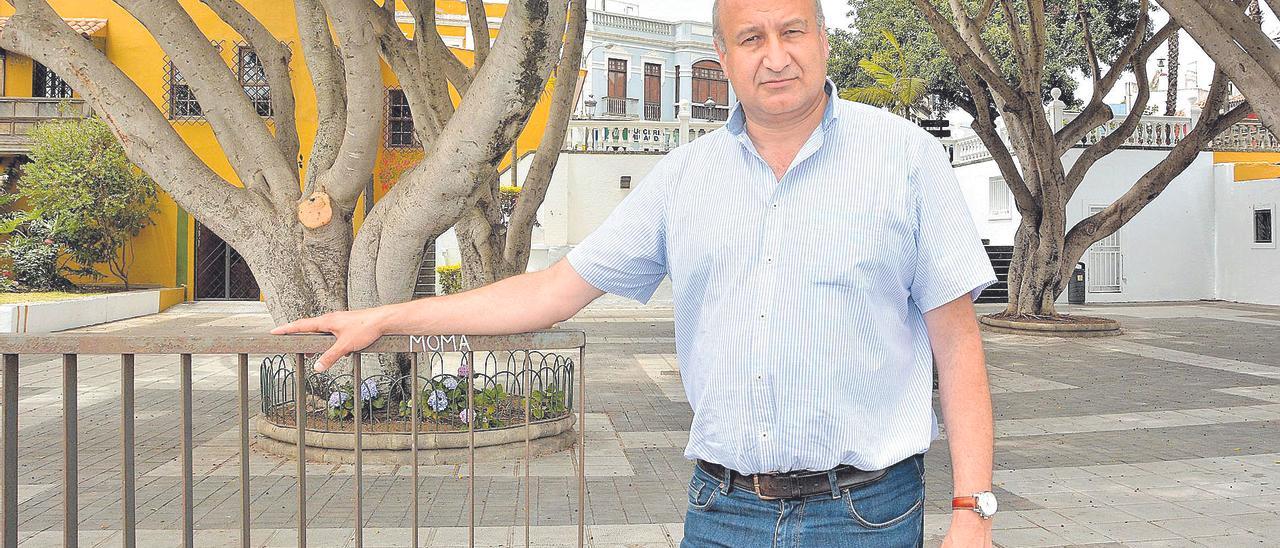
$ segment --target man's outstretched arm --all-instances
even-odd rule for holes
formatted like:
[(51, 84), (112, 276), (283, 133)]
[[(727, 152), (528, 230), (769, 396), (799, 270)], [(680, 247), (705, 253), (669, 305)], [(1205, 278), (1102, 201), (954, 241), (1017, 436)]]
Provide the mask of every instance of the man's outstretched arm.
[(271, 334), (326, 332), (336, 335), (338, 341), (316, 361), (315, 370), (323, 371), (347, 354), (364, 348), (384, 334), (447, 334), (496, 335), (518, 333), (548, 328), (555, 323), (569, 318), (604, 293), (583, 280), (566, 260), (562, 259), (545, 270), (521, 274), (475, 289), (452, 295), (425, 298), (402, 303), (361, 310), (335, 312), (312, 318), (301, 319), (272, 329)]

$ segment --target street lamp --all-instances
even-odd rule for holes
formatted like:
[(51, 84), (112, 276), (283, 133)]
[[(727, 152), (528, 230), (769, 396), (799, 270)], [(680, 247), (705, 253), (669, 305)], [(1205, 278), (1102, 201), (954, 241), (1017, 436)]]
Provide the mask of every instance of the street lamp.
[[(598, 48), (611, 46), (612, 44), (607, 42), (603, 42), (593, 46), (586, 51), (583, 55), (580, 65), (588, 66), (587, 62), (593, 52)], [(587, 117), (589, 118), (593, 117), (594, 109), (597, 103), (597, 102), (592, 99), (593, 95), (588, 95), (588, 99), (584, 101), (584, 110), (586, 110)]]
[(714, 112), (713, 110), (716, 105), (716, 103), (713, 98), (709, 96), (703, 105), (706, 110), (705, 116), (707, 120), (714, 120), (712, 113)]

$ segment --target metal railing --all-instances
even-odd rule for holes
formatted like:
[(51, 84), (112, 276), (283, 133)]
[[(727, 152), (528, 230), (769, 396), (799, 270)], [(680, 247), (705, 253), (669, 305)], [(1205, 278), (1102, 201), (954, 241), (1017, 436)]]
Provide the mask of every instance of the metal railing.
[(661, 103), (646, 101), (643, 106), (644, 110), (644, 119), (647, 121), (661, 121)]
[(719, 106), (707, 107), (706, 105), (692, 104), (692, 116), (694, 119), (715, 121), (723, 122), (728, 120), (730, 109), (726, 106)]
[(593, 26), (606, 27), (667, 36), (674, 35), (674, 24), (668, 22), (627, 15), (611, 13), (600, 11), (591, 12)]
[(601, 103), (601, 116), (621, 118), (638, 118), (639, 100), (635, 98), (606, 96)]
[[(0, 336), (0, 352), (3, 356), (2, 427), (3, 483), (0, 487), (0, 513), (3, 517), (2, 548), (18, 548), (19, 507), (18, 502), (20, 355), (61, 355), (63, 545), (78, 546), (78, 422), (77, 389), (81, 355), (119, 355), (120, 365), (120, 400), (121, 526), (124, 548), (136, 547), (135, 393), (134, 389), (135, 355), (176, 355), (178, 368), (181, 480), (181, 546), (194, 546), (192, 360), (195, 355), (237, 355), (239, 459), (239, 545), (252, 547), (249, 460), (249, 355), (282, 354), (294, 357), (292, 381), (297, 470), (297, 546), (307, 545), (307, 426), (309, 418), (308, 395), (309, 357), (327, 350), (334, 338), (324, 335), (267, 336), (218, 334), (196, 336), (125, 336), (97, 334), (60, 334), (33, 336)], [(487, 356), (482, 364), (503, 362), (494, 356), (508, 356), (509, 374), (529, 379), (552, 349), (568, 353), (554, 360), (579, 371), (573, 404), (577, 412), (578, 546), (584, 546), (585, 536), (585, 377), (581, 372), (585, 349), (585, 335), (582, 331), (550, 330), (506, 336), (385, 336), (349, 358), (354, 387), (363, 387), (362, 354), (409, 354), (410, 395), (412, 480), (411, 543), (419, 546), (419, 431), (421, 427), (419, 355), (428, 356), (429, 364), (447, 355), (460, 357), (468, 378), (476, 380), (476, 353)], [(362, 547), (364, 532), (362, 461), (363, 416), (369, 394), (358, 388), (349, 394), (353, 400), (354, 546)], [(470, 420), (466, 420), (467, 454), (468, 540), (474, 546), (476, 522), (475, 471), (476, 391), (467, 386), (465, 398)], [(531, 521), (530, 498), (530, 396), (523, 393), (524, 429), (525, 543), (529, 544)], [(531, 390), (534, 383), (525, 381), (523, 390)]]

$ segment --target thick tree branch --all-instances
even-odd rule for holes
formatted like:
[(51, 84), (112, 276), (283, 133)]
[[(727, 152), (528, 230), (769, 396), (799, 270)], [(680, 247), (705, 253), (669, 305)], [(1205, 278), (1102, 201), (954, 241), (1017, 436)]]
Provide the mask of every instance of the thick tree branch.
[(339, 39), (338, 45), (347, 86), (346, 121), (343, 139), (333, 166), (317, 178), (317, 184), (328, 192), (344, 211), (349, 211), (371, 178), (381, 134), (383, 88), (379, 52), (372, 23), (363, 11), (354, 9), (338, 0), (322, 0)]
[(477, 72), (487, 59), (490, 51), (490, 37), (486, 10), (484, 0), (466, 0), (467, 9), (474, 45), (474, 55), (473, 72)]
[[(1100, 65), (1091, 28), (1087, 10), (1081, 0), (1076, 0), (1077, 14), (1083, 33), (1084, 44), (1089, 61), (1091, 70), (1090, 77), (1092, 82), (1097, 83), (1100, 81), (1101, 75)], [(1093, 95), (1097, 97), (1097, 91)]]
[(452, 51), (444, 42), (436, 29), (435, 18), (435, 0), (406, 0), (406, 5), (415, 19), (415, 31), (414, 40), (422, 66), (440, 66), (449, 81), (460, 94), (465, 94), (473, 79), (473, 73)]
[(300, 146), (296, 123), (295, 101), (290, 74), (291, 51), (288, 45), (275, 38), (265, 26), (236, 0), (202, 0), (216, 15), (230, 26), (248, 42), (263, 67), (269, 86), (276, 140), (283, 156), (291, 160), (288, 164), (293, 172), (295, 182), (282, 189), (282, 195), (290, 201), (295, 201), (299, 196), (297, 165), (294, 161), (298, 158)]
[[(1272, 134), (1280, 135), (1280, 67), (1280, 48), (1265, 35), (1257, 25), (1244, 16), (1242, 9), (1233, 3), (1221, 2), (1231, 6), (1218, 6), (1213, 12), (1205, 6), (1213, 2), (1197, 0), (1157, 0), (1183, 27), (1240, 89)], [(1213, 14), (1229, 7), (1233, 14), (1222, 20)]]
[(316, 97), (318, 126), (312, 147), (303, 192), (309, 195), (314, 189), (317, 176), (329, 170), (336, 159), (346, 125), (346, 82), (341, 60), (331, 33), (327, 16), (319, 0), (295, 0), (295, 11), (302, 49)]
[(1154, 50), (1166, 41), (1168, 37), (1177, 32), (1179, 27), (1175, 21), (1169, 21), (1163, 26), (1146, 42), (1142, 41), (1148, 21), (1145, 10), (1146, 0), (1142, 0), (1141, 11), (1134, 33), (1116, 60), (1107, 70), (1101, 81), (1096, 81), (1092, 96), (1089, 102), (1073, 120), (1055, 132), (1055, 149), (1059, 155), (1076, 146), (1085, 135), (1113, 118), (1113, 113), (1105, 101), (1105, 97), (1114, 87), (1124, 73), (1134, 64), (1145, 64)]
[[(371, 0), (366, 0), (355, 4), (366, 10), (377, 33), (383, 57), (397, 75), (415, 75), (399, 79), (399, 83), (409, 105), (416, 135), (425, 148), (430, 148), (435, 137), (452, 115), (453, 105), (448, 93), (447, 80), (438, 76), (441, 72), (440, 58), (433, 53), (422, 51), (424, 47), (422, 40), (430, 37), (419, 35), (423, 32), (416, 29), (435, 29), (433, 8), (429, 19), (415, 11), (415, 39), (411, 40), (406, 37), (393, 17), (376, 7)], [(417, 77), (416, 75), (431, 75), (427, 77)]]
[(181, 73), (200, 103), (202, 111), (230, 164), (243, 184), (248, 188), (275, 195), (278, 200), (290, 192), (286, 187), (294, 177), (293, 159), (285, 159), (280, 153), (280, 149), (244, 92), (238, 80), (186, 11), (166, 0), (115, 0), (118, 4), (144, 25)]
[(980, 30), (984, 27), (987, 20), (993, 11), (995, 0), (984, 0), (984, 2), (977, 13), (972, 17), (974, 26)]
[[(404, 301), (411, 295), (413, 275), (426, 242), (456, 222), (469, 205), (468, 200), (481, 178), (508, 151), (544, 89), (546, 79), (558, 59), (558, 45), (564, 36), (567, 0), (524, 0), (511, 3), (503, 22), (503, 28), (487, 62), (478, 73), (459, 106), (426, 158), (397, 183), (388, 195), (376, 205), (356, 238), (350, 269), (351, 276), (350, 301), (353, 307)], [(432, 216), (421, 215), (424, 210), (436, 213)]]
[[(967, 66), (976, 72), (981, 79), (990, 85), (995, 95), (1008, 99), (1019, 95), (1008, 83), (995, 62), (989, 61), (990, 55), (984, 56), (967, 41), (945, 16), (940, 13), (930, 0), (912, 0), (933, 29), (942, 45), (951, 55), (957, 67)], [(960, 13), (954, 13), (964, 26), (971, 23), (958, 0), (953, 0), (953, 11), (958, 8)], [(976, 40), (982, 40), (979, 35)]]
[(266, 221), (268, 204), (217, 176), (185, 143), (146, 94), (99, 50), (68, 26), (44, 0), (18, 0), (13, 3), (17, 9), (0, 34), (0, 47), (26, 55), (48, 67), (73, 86), (90, 104), (96, 113), (103, 118), (124, 148), (129, 159), (140, 167), (184, 208), (234, 246), (242, 246), (248, 241), (249, 235)]
[(546, 127), (510, 218), (503, 256), (506, 262), (522, 269), (527, 266), (531, 233), (538, 209), (544, 200), (563, 145), (574, 104), (579, 76), (586, 23), (586, 0), (571, 0), (568, 18), (568, 25), (561, 56), (555, 75), (555, 87), (552, 92), (548, 115), (549, 123)]

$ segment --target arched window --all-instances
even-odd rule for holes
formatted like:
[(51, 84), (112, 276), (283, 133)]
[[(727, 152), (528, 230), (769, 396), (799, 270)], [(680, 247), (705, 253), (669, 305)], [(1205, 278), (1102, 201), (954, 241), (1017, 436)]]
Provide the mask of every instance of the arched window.
[[(690, 99), (693, 106), (692, 118), (718, 120), (727, 120), (729, 99), (728, 82), (720, 64), (713, 60), (705, 60), (695, 63), (692, 67), (692, 93)], [(713, 100), (716, 106), (711, 109), (706, 109), (705, 104), (708, 99)]]

